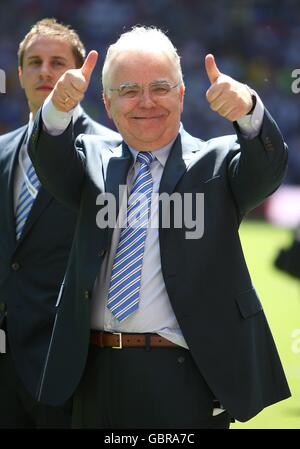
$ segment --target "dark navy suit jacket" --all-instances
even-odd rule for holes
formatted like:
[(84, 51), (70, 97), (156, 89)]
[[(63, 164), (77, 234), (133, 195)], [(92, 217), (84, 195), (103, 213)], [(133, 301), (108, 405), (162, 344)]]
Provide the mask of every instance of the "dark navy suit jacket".
[[(196, 202), (196, 193), (204, 193), (204, 233), (200, 239), (186, 239), (187, 226), (177, 228), (172, 220), (169, 228), (163, 228), (162, 219), (167, 210), (160, 210), (159, 226), (159, 240), (163, 278), (172, 307), (196, 365), (212, 391), (232, 416), (241, 421), (248, 420), (268, 405), (288, 397), (290, 393), (276, 348), (260, 301), (252, 284), (243, 253), (238, 232), (240, 223), (245, 214), (260, 203), (278, 187), (284, 175), (287, 162), (287, 150), (277, 126), (266, 110), (261, 131), (255, 139), (243, 139), (236, 125), (237, 134), (204, 141), (193, 137), (183, 130), (178, 135), (166, 163), (160, 184), (160, 193), (190, 193)], [(99, 272), (103, 258), (111, 243), (112, 230), (97, 228), (96, 219), (99, 208), (96, 199), (100, 192), (112, 192), (118, 198), (119, 185), (125, 185), (128, 170), (132, 161), (131, 154), (124, 141), (117, 149), (95, 136), (79, 136), (74, 145), (71, 126), (60, 137), (52, 137), (42, 130), (41, 119), (37, 116), (31, 140), (29, 153), (42, 182), (60, 201), (78, 210), (76, 234), (69, 261), (66, 280), (44, 369), (39, 396), (41, 400), (55, 405), (64, 402), (77, 387), (85, 367), (89, 343), (90, 325), (90, 299), (95, 279)], [(66, 168), (63, 174), (57, 172), (57, 162)], [(159, 367), (154, 367), (154, 372), (159, 372)]]
[[(55, 305), (60, 287), (64, 276), (77, 218), (75, 211), (65, 207), (59, 202), (42, 186), (31, 210), (20, 239), (16, 242), (13, 198), (14, 192), (14, 175), (20, 149), (27, 133), (27, 125), (16, 130), (0, 137), (0, 325), (6, 315), (6, 325), (11, 353), (18, 373), (25, 386), (32, 395), (36, 396), (42, 368), (49, 343), (56, 311)], [(112, 139), (119, 138), (118, 134), (92, 120), (87, 114), (82, 113), (75, 122), (74, 131), (75, 136), (84, 133), (88, 134), (92, 133)], [(68, 168), (61, 171), (57, 165), (57, 170), (63, 177)]]

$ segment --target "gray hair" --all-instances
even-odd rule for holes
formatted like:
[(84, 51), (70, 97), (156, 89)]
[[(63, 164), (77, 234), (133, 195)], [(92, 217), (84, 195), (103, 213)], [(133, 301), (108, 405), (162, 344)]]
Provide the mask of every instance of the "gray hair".
[(179, 55), (178, 55), (177, 50), (163, 31), (155, 27), (134, 26), (130, 31), (123, 33), (115, 43), (109, 46), (104, 63), (102, 73), (102, 80), (103, 94), (108, 94), (109, 81), (109, 74), (112, 63), (117, 56), (124, 51), (131, 50), (137, 50), (145, 52), (163, 52), (167, 54), (174, 63), (174, 66), (177, 70), (181, 85), (183, 82), (183, 78)]

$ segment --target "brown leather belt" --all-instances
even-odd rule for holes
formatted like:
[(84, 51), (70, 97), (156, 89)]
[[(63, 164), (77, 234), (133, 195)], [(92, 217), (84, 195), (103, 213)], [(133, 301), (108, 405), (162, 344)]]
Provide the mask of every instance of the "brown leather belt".
[(162, 337), (157, 334), (142, 334), (120, 333), (112, 333), (100, 331), (91, 331), (90, 339), (90, 343), (97, 346), (102, 348), (109, 347), (114, 349), (131, 348), (136, 348), (143, 347), (147, 348), (178, 347), (176, 344)]

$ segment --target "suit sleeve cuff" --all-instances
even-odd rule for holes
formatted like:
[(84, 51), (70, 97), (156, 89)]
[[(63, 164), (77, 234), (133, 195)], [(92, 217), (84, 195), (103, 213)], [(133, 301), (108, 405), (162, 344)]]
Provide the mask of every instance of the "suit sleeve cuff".
[(50, 135), (55, 136), (62, 134), (66, 130), (70, 123), (73, 117), (74, 112), (76, 107), (68, 112), (63, 112), (56, 109), (49, 96), (46, 99), (42, 108), (42, 118), (44, 126), (46, 130)]
[(250, 89), (252, 94), (256, 96), (256, 105), (252, 113), (243, 117), (237, 121), (238, 126), (240, 131), (242, 135), (245, 139), (252, 139), (258, 136), (260, 132), (262, 126), (264, 114), (264, 106), (260, 98), (256, 92), (252, 89)]

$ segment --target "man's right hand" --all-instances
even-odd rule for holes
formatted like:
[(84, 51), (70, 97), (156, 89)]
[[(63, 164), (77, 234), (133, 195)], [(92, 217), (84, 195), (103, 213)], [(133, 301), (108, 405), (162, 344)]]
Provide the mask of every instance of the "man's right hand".
[(75, 69), (67, 70), (59, 79), (50, 95), (50, 98), (56, 109), (63, 112), (68, 112), (76, 106), (83, 98), (89, 84), (91, 75), (96, 65), (98, 57), (98, 53), (94, 50), (91, 50), (87, 56), (82, 67), (79, 69)]

